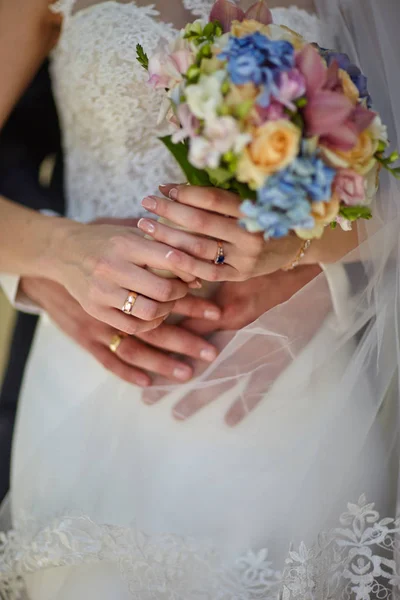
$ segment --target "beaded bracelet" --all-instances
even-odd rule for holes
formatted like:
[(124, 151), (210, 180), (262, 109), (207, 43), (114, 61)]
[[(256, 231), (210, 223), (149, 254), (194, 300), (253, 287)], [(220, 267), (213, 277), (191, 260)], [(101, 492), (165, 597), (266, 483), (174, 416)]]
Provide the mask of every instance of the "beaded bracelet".
[(282, 268), (283, 271), (289, 271), (293, 270), (298, 267), (301, 261), (304, 257), (308, 249), (310, 248), (312, 239), (311, 241), (310, 239), (303, 242), (293, 261), (288, 265), (287, 266)]

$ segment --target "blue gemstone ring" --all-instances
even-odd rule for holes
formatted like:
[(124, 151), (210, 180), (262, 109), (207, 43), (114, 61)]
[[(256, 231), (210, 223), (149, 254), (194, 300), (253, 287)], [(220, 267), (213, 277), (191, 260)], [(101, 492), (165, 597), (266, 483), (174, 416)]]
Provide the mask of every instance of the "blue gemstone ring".
[(225, 255), (223, 245), (221, 241), (218, 241), (218, 247), (216, 256), (214, 260), (214, 264), (219, 265), (223, 265), (225, 262)]

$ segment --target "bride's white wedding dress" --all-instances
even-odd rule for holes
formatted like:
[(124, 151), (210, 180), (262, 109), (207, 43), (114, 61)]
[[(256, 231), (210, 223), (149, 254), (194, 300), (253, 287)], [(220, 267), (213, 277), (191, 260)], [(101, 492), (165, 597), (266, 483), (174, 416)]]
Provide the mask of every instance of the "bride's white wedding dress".
[[(270, 389), (264, 387), (262, 403), (236, 429), (224, 425), (224, 416), (238, 390), (224, 393), (192, 419), (180, 424), (170, 414), (178, 396), (198, 383), (172, 391), (152, 408), (141, 402), (141, 390), (117, 381), (43, 316), (35, 341), (23, 387), (14, 450), (11, 500), (15, 531), (0, 543), (0, 578), (5, 598), (16, 599), (23, 575), (30, 600), (240, 600), (350, 598), (373, 598), (378, 584), (388, 595), (393, 564), (386, 558), (388, 545), (400, 523), (383, 521), (361, 494), (365, 494), (385, 516), (394, 513), (388, 479), (395, 421), (390, 402), (381, 407), (371, 381), (346, 382), (349, 398), (339, 392), (356, 345), (350, 337), (327, 367), (321, 359), (342, 334), (350, 292), (341, 269), (332, 271), (331, 283), (337, 314), (333, 310), (314, 337)], [(110, 214), (118, 217), (140, 215), (142, 197), (157, 191), (158, 184), (181, 178), (172, 160), (157, 139), (158, 98), (146, 84), (146, 77), (136, 61), (136, 45), (139, 41), (151, 54), (162, 39), (175, 35), (174, 26), (163, 23), (154, 9), (131, 2), (119, 3), (111, 0), (80, 10), (73, 0), (62, 0), (59, 4), (65, 18), (62, 36), (52, 60), (54, 87), (61, 118), (66, 158), (66, 184), (69, 218), (87, 221)], [(295, 8), (274, 10), (275, 21), (293, 28), (312, 41), (322, 41), (317, 18)], [(182, 0), (193, 16), (207, 16), (211, 2), (200, 0)], [(244, 361), (235, 363), (238, 385), (244, 386), (247, 366)]]

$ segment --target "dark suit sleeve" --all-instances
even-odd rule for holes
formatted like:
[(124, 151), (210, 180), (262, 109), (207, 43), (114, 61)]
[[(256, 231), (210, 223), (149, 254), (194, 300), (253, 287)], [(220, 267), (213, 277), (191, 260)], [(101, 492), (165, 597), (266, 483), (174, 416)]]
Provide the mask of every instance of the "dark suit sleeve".
[[(36, 210), (48, 209), (64, 215), (64, 206), (62, 160), (58, 120), (53, 98), (47, 64), (45, 64), (28, 90), (15, 109), (8, 122), (0, 133), (0, 193), (14, 201)], [(19, 314), (14, 332), (9, 360), (0, 394), (0, 503), (8, 488), (9, 476), (9, 466), (13, 428), (19, 394), (25, 368), (37, 322), (37, 318), (31, 315)], [(56, 166), (50, 187), (43, 187), (39, 181), (39, 170), (44, 159), (50, 155), (56, 155)]]
[[(52, 93), (47, 61), (43, 66), (30, 87), (16, 107), (6, 125), (0, 133), (0, 193), (18, 203), (36, 210), (47, 209), (63, 214), (64, 210), (62, 159), (59, 127), (57, 114)], [(56, 159), (56, 166), (53, 178), (50, 186), (45, 188), (39, 183), (39, 173), (42, 162), (48, 155), (54, 155)]]

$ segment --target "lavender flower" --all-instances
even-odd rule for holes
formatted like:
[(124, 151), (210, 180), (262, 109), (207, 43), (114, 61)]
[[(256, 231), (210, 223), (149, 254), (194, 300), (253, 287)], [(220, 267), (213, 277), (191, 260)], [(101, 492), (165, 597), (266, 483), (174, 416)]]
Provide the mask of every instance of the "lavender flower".
[(329, 67), (335, 60), (338, 64), (340, 69), (346, 71), (359, 91), (361, 99), (366, 99), (368, 108), (372, 108), (372, 100), (368, 90), (368, 79), (355, 64), (351, 63), (349, 56), (344, 53), (340, 53), (333, 50), (323, 48), (319, 48), (320, 54), (326, 61)]

